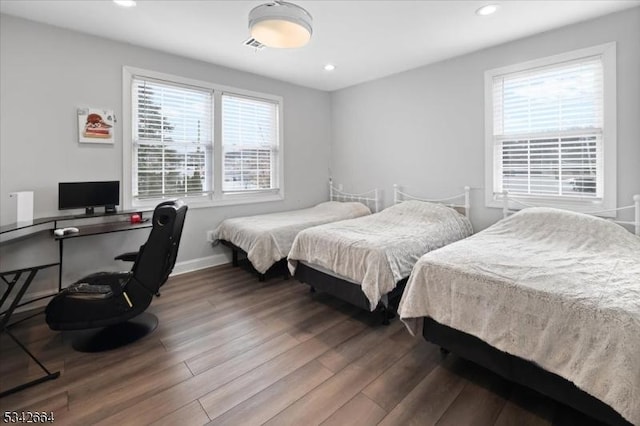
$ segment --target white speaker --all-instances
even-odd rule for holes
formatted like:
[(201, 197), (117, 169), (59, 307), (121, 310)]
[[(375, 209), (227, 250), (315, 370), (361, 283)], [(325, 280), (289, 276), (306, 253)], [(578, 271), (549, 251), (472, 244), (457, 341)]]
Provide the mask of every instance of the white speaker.
[(10, 199), (8, 213), (9, 214), (8, 223), (27, 224), (31, 224), (33, 221), (33, 214), (34, 210), (33, 205), (33, 191), (23, 191), (19, 192), (14, 192), (9, 194)]

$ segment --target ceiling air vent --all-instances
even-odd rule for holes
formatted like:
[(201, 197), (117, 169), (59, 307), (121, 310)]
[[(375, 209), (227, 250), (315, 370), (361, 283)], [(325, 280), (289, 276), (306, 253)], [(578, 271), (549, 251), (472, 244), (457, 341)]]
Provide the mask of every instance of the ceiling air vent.
[(265, 46), (254, 38), (250, 37), (250, 38), (243, 42), (244, 45), (255, 49), (258, 50), (260, 50), (264, 48)]

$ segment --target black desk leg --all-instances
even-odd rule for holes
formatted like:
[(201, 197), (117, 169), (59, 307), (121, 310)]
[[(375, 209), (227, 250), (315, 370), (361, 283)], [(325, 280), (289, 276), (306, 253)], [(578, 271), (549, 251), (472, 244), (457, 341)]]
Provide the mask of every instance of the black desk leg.
[(37, 269), (28, 269), (17, 272), (16, 275), (12, 281), (13, 286), (12, 284), (9, 288), (5, 294), (2, 299), (3, 303), (7, 298), (13, 287), (23, 272), (29, 271), (29, 274), (22, 286), (18, 291), (18, 294), (14, 298), (11, 304), (0, 322), (0, 331), (7, 331), (9, 325), (8, 323), (11, 316), (18, 305), (27, 289), (37, 273)]
[(7, 390), (0, 393), (0, 398), (4, 397), (22, 390), (46, 381), (55, 379), (60, 376), (60, 372), (58, 371), (52, 373), (14, 336), (6, 327), (3, 331), (26, 353), (32, 359), (33, 359), (46, 374), (39, 378), (23, 384), (19, 385)]
[(62, 282), (63, 254), (63, 239), (59, 239), (59, 278), (58, 287), (59, 293), (62, 289)]
[(21, 276), (23, 271), (18, 271), (20, 272), (16, 272), (12, 280), (8, 282), (4, 275), (1, 277), (8, 287), (7, 291), (5, 292), (0, 300), (0, 307), (4, 306), (4, 304), (16, 283), (18, 282)]
[(0, 393), (0, 398), (14, 393), (24, 389), (46, 381), (55, 379), (60, 376), (60, 371), (52, 373), (9, 331), (9, 320), (38, 271), (38, 269), (27, 269), (15, 272), (15, 276), (5, 294), (3, 295), (2, 300), (4, 302), (23, 272), (29, 271), (29, 274), (25, 281), (18, 291), (7, 311), (4, 312), (4, 316), (0, 322), (0, 332), (5, 332), (30, 358), (34, 360), (45, 373), (45, 375), (39, 378), (4, 391)]

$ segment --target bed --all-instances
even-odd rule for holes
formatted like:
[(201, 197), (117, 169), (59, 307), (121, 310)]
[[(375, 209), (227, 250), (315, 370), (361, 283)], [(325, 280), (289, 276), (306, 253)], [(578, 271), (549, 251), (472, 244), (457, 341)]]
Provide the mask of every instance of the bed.
[[(468, 219), (469, 209), (469, 188), (462, 194), (443, 200), (424, 200), (402, 192), (394, 184), (394, 205), (372, 215), (323, 225), (307, 229), (299, 233), (288, 256), (290, 273), (298, 280), (311, 286), (311, 290), (326, 292), (364, 309), (373, 311), (377, 308), (381, 309), (384, 325), (393, 315), (393, 300), (397, 301), (412, 268), (422, 254), (471, 235), (472, 227)], [(464, 204), (445, 204), (459, 198), (464, 198)]]
[(336, 221), (370, 215), (372, 210), (377, 211), (379, 202), (377, 189), (366, 193), (358, 194), (347, 193), (336, 187), (330, 179), (329, 185), (330, 201), (321, 203), (313, 207), (304, 209), (252, 216), (226, 219), (218, 226), (213, 235), (213, 244), (222, 244), (232, 249), (232, 261), (234, 266), (238, 266), (240, 255), (246, 256), (254, 270), (258, 272), (260, 280), (264, 280), (267, 272), (271, 269), (280, 269), (287, 272), (286, 263), (286, 257), (298, 232), (309, 227)]
[[(616, 425), (640, 424), (640, 238), (617, 224), (595, 216), (542, 207), (530, 207), (522, 210), (469, 238), (425, 255), (416, 263), (399, 306), (399, 314), (413, 335), (420, 335), (445, 349), (493, 370), (508, 379), (534, 389), (602, 421)], [(635, 196), (635, 222), (628, 222), (640, 235), (640, 196)]]

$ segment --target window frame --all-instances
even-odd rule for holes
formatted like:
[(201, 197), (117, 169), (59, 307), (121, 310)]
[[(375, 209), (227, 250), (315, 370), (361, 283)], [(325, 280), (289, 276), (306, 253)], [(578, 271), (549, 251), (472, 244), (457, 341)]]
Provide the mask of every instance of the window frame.
[[(208, 177), (211, 181), (211, 194), (207, 197), (185, 197), (184, 201), (192, 208), (202, 208), (218, 206), (268, 202), (284, 200), (285, 195), (284, 180), (283, 112), (284, 104), (282, 96), (252, 91), (174, 75), (128, 66), (123, 66), (123, 116), (122, 120), (123, 138), (123, 171), (122, 175), (123, 183), (123, 205), (125, 209), (146, 208), (155, 206), (158, 202), (176, 197), (162, 197), (143, 199), (137, 199), (133, 197), (134, 148), (133, 137), (133, 113), (132, 84), (135, 77), (147, 78), (155, 80), (165, 81), (169, 84), (183, 85), (202, 88), (212, 91), (212, 140), (211, 163), (208, 169)], [(260, 191), (225, 193), (222, 190), (223, 177), (222, 172), (222, 97), (225, 93), (238, 95), (272, 102), (277, 105), (277, 161), (275, 173), (277, 175), (278, 189)]]
[[(598, 56), (602, 57), (603, 78), (602, 177), (603, 183), (601, 199), (577, 198), (571, 199), (552, 196), (509, 194), (509, 198), (541, 206), (553, 207), (582, 212), (616, 209), (617, 205), (617, 176), (616, 165), (617, 161), (616, 142), (617, 123), (616, 116), (616, 43), (612, 42), (502, 67), (489, 70), (484, 72), (485, 95), (485, 207), (503, 208), (502, 195), (494, 193), (495, 174), (499, 171), (498, 156), (494, 148), (493, 83), (494, 78), (503, 75), (525, 72), (536, 68), (547, 67), (584, 58)], [(518, 210), (524, 207), (516, 202), (508, 207)], [(615, 217), (615, 212), (608, 212), (601, 215)]]

